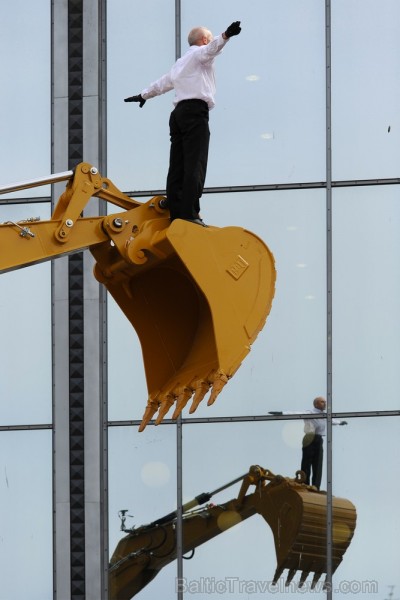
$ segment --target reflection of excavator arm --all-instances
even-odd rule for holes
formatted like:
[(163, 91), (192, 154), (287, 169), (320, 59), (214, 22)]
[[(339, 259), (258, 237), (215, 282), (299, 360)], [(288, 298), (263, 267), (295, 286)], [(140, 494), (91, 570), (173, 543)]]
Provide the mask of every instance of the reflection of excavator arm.
[[(263, 516), (273, 531), (277, 561), (277, 566), (272, 584), (276, 584), (284, 570), (288, 568), (287, 585), (291, 582), (297, 570), (301, 571), (299, 586), (303, 585), (310, 572), (314, 573), (311, 587), (315, 587), (322, 574), (326, 572), (327, 494), (303, 483), (303, 472), (298, 472), (295, 479), (284, 478), (256, 465), (251, 467), (248, 474), (240, 478), (243, 482), (237, 498), (218, 505), (210, 504), (203, 508), (188, 510), (195, 505), (207, 502), (213, 494), (235, 483), (237, 479), (210, 494), (203, 494), (183, 507), (182, 547), (184, 555), (233, 526), (258, 513)], [(129, 534), (120, 540), (111, 559), (109, 571), (110, 600), (129, 600), (151, 581), (161, 569), (177, 557), (176, 512), (136, 529), (124, 530)], [(333, 573), (340, 564), (353, 536), (356, 523), (356, 509), (349, 500), (333, 497), (333, 540), (332, 549)], [(255, 491), (246, 495), (250, 485), (255, 485)]]
[[(177, 218), (171, 225), (168, 211), (159, 207), (159, 196), (141, 204), (120, 192), (109, 179), (103, 178), (95, 167), (82, 162), (75, 170), (28, 182), (0, 188), (0, 194), (68, 179), (66, 189), (59, 199), (50, 220), (42, 222), (34, 219), (0, 224), (0, 272), (5, 272), (89, 248), (96, 261), (93, 274), (108, 290), (134, 327), (141, 341), (149, 397), (140, 430), (158, 413), (155, 423), (159, 423), (174, 404), (173, 418), (177, 417), (192, 397), (191, 413), (210, 390), (208, 405), (212, 404), (224, 386), (237, 370), (266, 321), (274, 295), (275, 271), (273, 256), (263, 242), (254, 234), (240, 227), (201, 227)], [(98, 197), (117, 206), (125, 211), (101, 217), (80, 216), (91, 197)]]

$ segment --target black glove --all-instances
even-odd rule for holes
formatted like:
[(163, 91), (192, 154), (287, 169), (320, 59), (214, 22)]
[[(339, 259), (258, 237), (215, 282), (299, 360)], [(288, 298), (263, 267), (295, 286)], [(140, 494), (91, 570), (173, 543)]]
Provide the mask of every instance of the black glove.
[(124, 99), (124, 102), (139, 102), (140, 104), (139, 103), (140, 108), (142, 108), (146, 101), (141, 95), (141, 94), (133, 96)]
[(283, 415), (283, 412), (272, 411), (271, 410), (268, 414), (276, 416), (280, 416)]
[(240, 21), (235, 21), (237, 22), (234, 22), (229, 26), (225, 32), (225, 36), (229, 38), (233, 36), (237, 35), (241, 32)]

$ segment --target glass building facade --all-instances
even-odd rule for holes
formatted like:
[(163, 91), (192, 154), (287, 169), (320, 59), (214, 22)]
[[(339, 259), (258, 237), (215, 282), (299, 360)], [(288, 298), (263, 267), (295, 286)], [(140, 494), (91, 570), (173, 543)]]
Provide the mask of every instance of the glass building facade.
[[(400, 316), (400, 173), (400, 49), (398, 0), (151, 0), (35, 0), (15, 0), (3, 7), (0, 169), (0, 185), (67, 171), (83, 160), (94, 165), (121, 190), (141, 201), (164, 191), (169, 157), (168, 121), (173, 98), (171, 93), (148, 101), (143, 108), (122, 101), (162, 75), (187, 48), (187, 31), (202, 24), (218, 35), (234, 20), (242, 21), (242, 34), (231, 40), (216, 61), (217, 85), (216, 107), (210, 113), (211, 144), (202, 212), (205, 222), (221, 227), (235, 224), (258, 234), (274, 254), (277, 272), (276, 293), (268, 320), (242, 365), (211, 408), (202, 403), (192, 416), (185, 410), (177, 423), (169, 418), (138, 433), (147, 395), (140, 345), (124, 314), (92, 277), (92, 260), (86, 252), (1, 274), (0, 485), (0, 600), (108, 599), (108, 559), (122, 536), (120, 510), (127, 511), (127, 528), (150, 523), (203, 492), (213, 491), (258, 465), (291, 478), (300, 467), (303, 417), (317, 395), (328, 399), (322, 488), (329, 497), (349, 498), (357, 508), (357, 525), (352, 542), (327, 589), (270, 586), (276, 565), (272, 531), (258, 514), (199, 547), (190, 561), (184, 559), (179, 542), (176, 557), (136, 597), (172, 599), (205, 597), (262, 598), (267, 590), (286, 599), (300, 593), (307, 598), (355, 594), (376, 599), (399, 596), (400, 518), (395, 506), (400, 490), (397, 477), (400, 449)], [(0, 223), (34, 217), (48, 220), (65, 184), (58, 183), (0, 195)], [(104, 201), (92, 200), (84, 215), (106, 215), (108, 208)], [(217, 504), (238, 496), (239, 482), (211, 500)], [(334, 417), (347, 421), (347, 427), (331, 427)], [(0, 236), (0, 252), (7, 253)]]

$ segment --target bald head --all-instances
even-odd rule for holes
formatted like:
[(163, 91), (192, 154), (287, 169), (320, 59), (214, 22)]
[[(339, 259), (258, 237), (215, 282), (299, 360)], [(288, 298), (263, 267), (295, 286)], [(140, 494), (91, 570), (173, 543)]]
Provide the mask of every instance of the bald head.
[(313, 402), (314, 407), (320, 410), (325, 410), (326, 406), (326, 401), (324, 397), (316, 397)]
[(197, 45), (205, 45), (209, 43), (212, 39), (212, 34), (207, 28), (203, 27), (195, 27), (189, 32), (188, 37), (188, 42), (190, 46)]

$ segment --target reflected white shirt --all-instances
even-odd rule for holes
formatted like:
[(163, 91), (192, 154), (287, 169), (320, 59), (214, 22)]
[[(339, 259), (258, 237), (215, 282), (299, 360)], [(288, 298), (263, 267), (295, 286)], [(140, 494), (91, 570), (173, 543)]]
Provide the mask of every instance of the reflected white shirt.
[[(311, 433), (322, 436), (326, 434), (326, 419), (308, 419), (304, 421), (304, 433), (307, 434)], [(324, 411), (314, 408), (311, 410), (304, 411), (308, 414), (324, 414)]]
[[(326, 436), (326, 419), (304, 419), (304, 434), (310, 434), (310, 433), (322, 436)], [(286, 415), (292, 414), (325, 414), (325, 411), (315, 408), (310, 410), (300, 411), (287, 411), (281, 413)], [(332, 419), (332, 425), (341, 425), (344, 421), (337, 419)]]
[(178, 59), (169, 72), (151, 84), (141, 92), (142, 97), (146, 100), (156, 96), (161, 95), (173, 89), (175, 90), (175, 97), (173, 103), (175, 107), (180, 101), (188, 99), (199, 99), (207, 102), (210, 111), (215, 105), (215, 98), (216, 88), (215, 79), (214, 60), (222, 51), (229, 38), (225, 40), (221, 34), (206, 45), (200, 46), (194, 45), (189, 47), (187, 51), (182, 57)]

